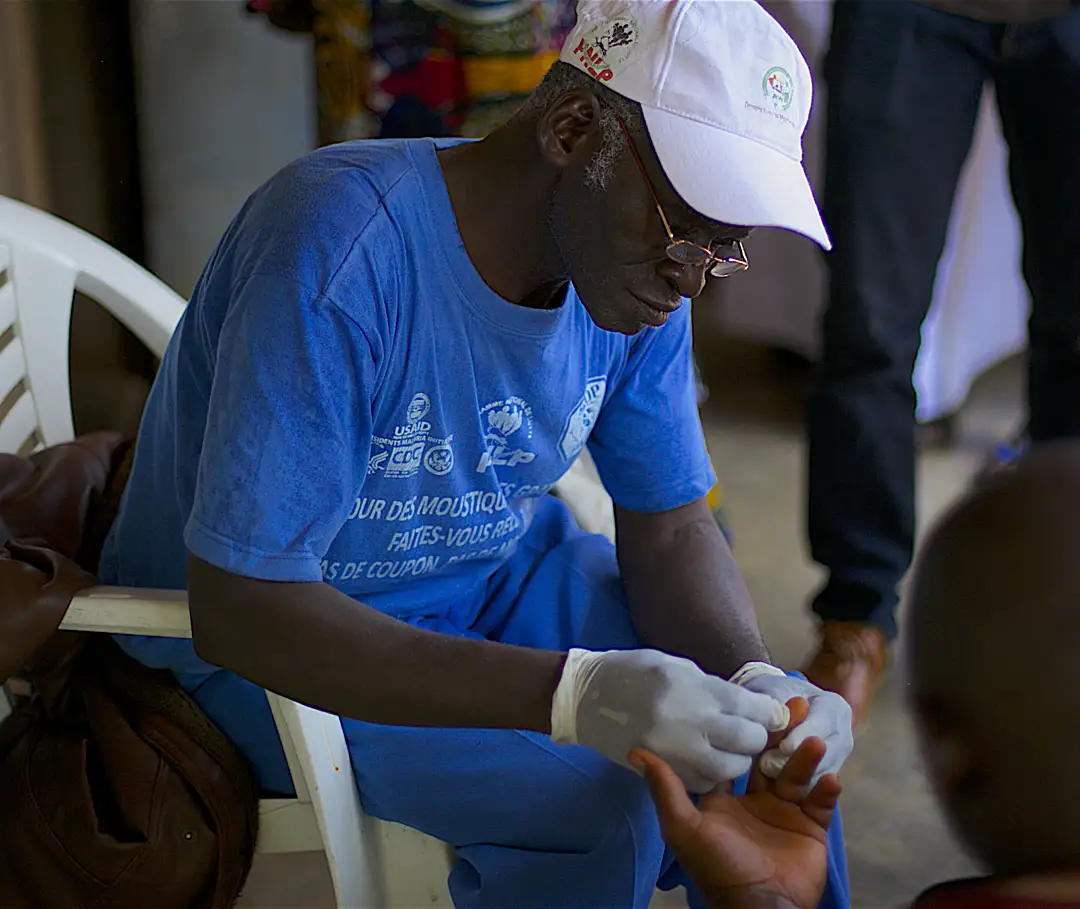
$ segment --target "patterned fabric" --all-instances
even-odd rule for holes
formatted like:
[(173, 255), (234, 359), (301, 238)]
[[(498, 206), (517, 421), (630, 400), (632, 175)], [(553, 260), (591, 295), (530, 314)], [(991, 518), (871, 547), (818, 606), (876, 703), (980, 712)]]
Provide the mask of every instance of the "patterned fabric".
[(481, 137), (503, 122), (532, 90), (553, 62), (574, 20), (574, 0), (314, 0), (320, 143), (325, 144), (359, 138)]

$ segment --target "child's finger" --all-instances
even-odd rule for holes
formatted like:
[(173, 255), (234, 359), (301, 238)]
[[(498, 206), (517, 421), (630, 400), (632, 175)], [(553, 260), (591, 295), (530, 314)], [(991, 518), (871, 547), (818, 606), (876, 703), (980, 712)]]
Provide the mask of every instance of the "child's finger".
[(803, 697), (795, 697), (788, 700), (787, 705), (791, 718), (787, 731), (804, 722), (809, 715), (810, 709), (809, 701)]
[(762, 760), (771, 753), (767, 750), (759, 759), (755, 761), (750, 774), (746, 790), (747, 794), (754, 794), (760, 792), (765, 791), (769, 788), (770, 782), (763, 770)]
[(662, 829), (666, 833), (676, 831), (681, 828), (699, 826), (701, 819), (700, 812), (691, 800), (681, 780), (668, 764), (657, 756), (643, 749), (635, 749), (629, 753), (629, 761), (633, 767), (643, 774), (656, 806)]
[(809, 714), (809, 703), (807, 699), (802, 697), (796, 697), (789, 700), (786, 704), (790, 717), (787, 727), (781, 731), (770, 733), (767, 744), (766, 750), (772, 750), (787, 737), (791, 730), (805, 721)]
[(811, 737), (806, 739), (790, 758), (774, 780), (772, 790), (777, 797), (792, 802), (801, 802), (812, 782), (818, 766), (825, 756), (827, 749), (825, 743), (819, 738)]
[(835, 812), (842, 789), (839, 779), (835, 774), (825, 774), (802, 803), (803, 812), (813, 821), (825, 830), (829, 827)]

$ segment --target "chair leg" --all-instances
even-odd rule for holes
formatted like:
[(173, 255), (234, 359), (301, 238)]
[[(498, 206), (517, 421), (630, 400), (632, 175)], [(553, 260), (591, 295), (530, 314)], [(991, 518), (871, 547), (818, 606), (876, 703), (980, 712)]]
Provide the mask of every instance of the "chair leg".
[(339, 718), (268, 692), (268, 698), (288, 757), (298, 795), (306, 793), (315, 810), (340, 909), (384, 909), (386, 903), (376, 821), (363, 813), (351, 768), (350, 758)]
[(399, 824), (378, 821), (377, 826), (382, 875), (386, 887), (387, 909), (414, 909), (422, 906), (431, 909), (453, 909), (446, 882), (454, 859), (452, 849), (446, 844), (418, 831)]

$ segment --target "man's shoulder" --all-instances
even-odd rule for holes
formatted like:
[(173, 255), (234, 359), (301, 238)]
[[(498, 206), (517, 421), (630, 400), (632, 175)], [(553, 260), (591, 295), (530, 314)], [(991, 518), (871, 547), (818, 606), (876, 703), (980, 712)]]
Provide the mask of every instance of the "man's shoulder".
[(352, 208), (359, 201), (370, 207), (377, 205), (398, 188), (403, 180), (416, 173), (417, 147), (431, 140), (359, 140), (322, 147), (284, 167), (267, 185), (288, 193), (297, 191), (324, 206), (343, 204)]
[(271, 225), (303, 235), (339, 235), (343, 241), (349, 243), (370, 226), (376, 214), (385, 208), (387, 198), (395, 193), (415, 191), (417, 179), (410, 142), (367, 140), (340, 144), (319, 149), (287, 165), (268, 181), (253, 195), (245, 209), (244, 218), (262, 226)]
[(379, 275), (390, 275), (409, 240), (398, 219), (388, 215), (388, 199), (396, 194), (416, 194), (420, 178), (415, 168), (413, 142), (369, 140), (324, 147), (285, 166), (250, 196), (223, 238), (211, 266), (211, 275), (225, 280), (214, 282), (230, 296), (238, 275), (265, 274), (290, 279), (317, 293), (332, 293), (332, 283), (358, 269), (368, 269), (364, 279), (371, 290), (379, 288)]

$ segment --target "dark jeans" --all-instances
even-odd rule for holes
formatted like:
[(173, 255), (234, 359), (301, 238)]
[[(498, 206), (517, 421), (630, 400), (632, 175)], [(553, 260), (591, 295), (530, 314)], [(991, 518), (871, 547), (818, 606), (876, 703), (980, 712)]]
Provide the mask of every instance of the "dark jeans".
[(1010, 156), (1009, 175), (1024, 234), (1023, 270), (1033, 301), (1029, 330), (1028, 406), (1032, 441), (1080, 436), (1080, 7), (1062, 18), (1017, 26), (984, 23), (945, 13), (909, 0), (837, 0), (825, 75), (828, 87), (827, 158), (823, 210), (835, 247), (829, 256), (830, 294), (823, 324), (824, 356), (809, 403), (809, 534), (813, 558), (828, 569), (830, 578), (813, 605), (822, 619), (871, 621), (894, 636), (897, 586), (912, 558), (915, 522), (915, 397), (912, 374), (961, 167), (969, 150), (984, 82), (993, 79)]

